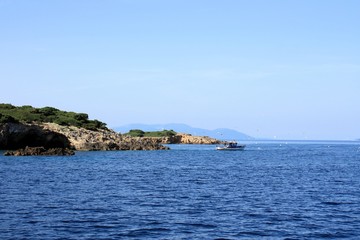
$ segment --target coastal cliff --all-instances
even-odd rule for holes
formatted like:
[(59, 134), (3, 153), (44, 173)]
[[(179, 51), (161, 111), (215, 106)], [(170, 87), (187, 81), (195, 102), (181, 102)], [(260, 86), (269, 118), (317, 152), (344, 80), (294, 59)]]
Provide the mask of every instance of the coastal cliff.
[(74, 155), (70, 141), (63, 134), (49, 130), (44, 129), (40, 126), (32, 124), (21, 123), (17, 122), (10, 122), (6, 123), (0, 123), (0, 150), (9, 150), (3, 155), (10, 156), (19, 156), (42, 155)]
[(45, 129), (38, 125), (33, 124), (19, 123), (4, 123), (0, 125), (0, 149), (5, 150), (14, 150), (27, 147), (43, 147), (48, 149), (51, 148), (71, 148), (71, 143), (66, 136), (58, 132), (53, 131), (49, 129)]

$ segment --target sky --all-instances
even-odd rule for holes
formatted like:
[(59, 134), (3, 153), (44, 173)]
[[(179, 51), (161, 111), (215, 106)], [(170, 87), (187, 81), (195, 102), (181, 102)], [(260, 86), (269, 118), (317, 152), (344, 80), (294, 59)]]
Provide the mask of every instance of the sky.
[(230, 128), (258, 138), (312, 140), (350, 140), (360, 138), (360, 1), (356, 0), (271, 0), (51, 0), (0, 0), (0, 102), (38, 107), (52, 106), (62, 110), (88, 113), (90, 117), (107, 123), (110, 128), (135, 123), (151, 124), (182, 123), (207, 129)]

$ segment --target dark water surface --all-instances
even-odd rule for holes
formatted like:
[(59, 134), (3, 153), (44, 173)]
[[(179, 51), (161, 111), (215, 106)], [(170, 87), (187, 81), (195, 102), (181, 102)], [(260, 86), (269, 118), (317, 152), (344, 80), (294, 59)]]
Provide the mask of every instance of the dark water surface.
[(68, 157), (0, 157), (0, 239), (257, 239), (360, 239), (360, 145), (355, 143), (293, 143), (289, 144), (271, 143), (250, 143), (244, 152), (219, 152), (214, 150), (214, 146), (184, 145), (175, 145), (171, 151), (79, 152), (74, 156)]

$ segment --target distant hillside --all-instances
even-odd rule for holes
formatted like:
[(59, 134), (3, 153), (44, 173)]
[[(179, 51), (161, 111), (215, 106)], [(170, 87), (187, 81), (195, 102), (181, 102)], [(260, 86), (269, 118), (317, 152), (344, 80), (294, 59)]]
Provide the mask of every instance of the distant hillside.
[(250, 140), (255, 139), (250, 136), (232, 129), (222, 128), (217, 129), (213, 130), (209, 130), (200, 128), (195, 128), (185, 124), (154, 124), (150, 125), (146, 124), (130, 124), (122, 126), (113, 128), (116, 131), (122, 133), (126, 133), (133, 129), (140, 129), (143, 131), (152, 131), (173, 130), (176, 132), (184, 133), (188, 133), (197, 136), (207, 136), (218, 139), (223, 140)]
[(36, 108), (27, 105), (23, 106), (14, 106), (10, 104), (0, 104), (0, 123), (8, 123), (10, 122), (14, 123), (18, 122), (33, 123), (56, 123), (63, 126), (73, 126), (85, 128), (91, 130), (103, 129), (107, 129), (106, 124), (97, 120), (89, 120), (88, 114), (84, 113), (79, 113), (62, 111), (58, 109), (51, 107)]

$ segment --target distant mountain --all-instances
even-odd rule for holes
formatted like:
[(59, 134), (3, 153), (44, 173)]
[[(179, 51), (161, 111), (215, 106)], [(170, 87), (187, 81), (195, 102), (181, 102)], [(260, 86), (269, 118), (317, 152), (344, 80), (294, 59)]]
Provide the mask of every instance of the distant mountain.
[(144, 131), (160, 131), (165, 129), (168, 130), (173, 130), (177, 132), (183, 133), (187, 133), (191, 134), (195, 136), (207, 136), (218, 139), (223, 140), (250, 140), (255, 139), (250, 136), (232, 129), (222, 128), (217, 129), (213, 130), (209, 130), (200, 128), (195, 128), (185, 124), (150, 124), (152, 125), (146, 124), (130, 124), (122, 126), (113, 128), (116, 132), (124, 133), (128, 132), (132, 129), (140, 129)]

